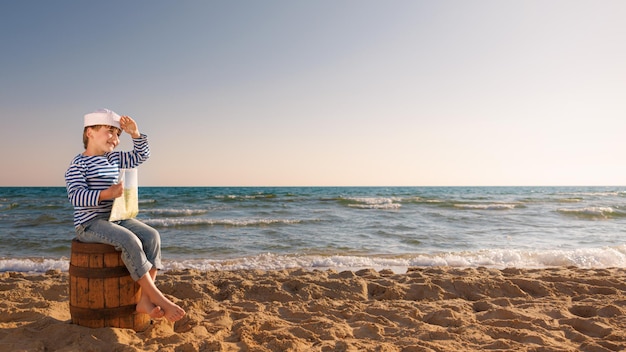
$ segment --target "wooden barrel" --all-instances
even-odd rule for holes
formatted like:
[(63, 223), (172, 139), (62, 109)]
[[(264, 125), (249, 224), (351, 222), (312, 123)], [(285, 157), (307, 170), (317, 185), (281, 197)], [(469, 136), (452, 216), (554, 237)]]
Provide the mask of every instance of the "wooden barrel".
[(147, 329), (150, 324), (150, 319), (149, 315), (136, 312), (136, 306), (141, 296), (141, 288), (131, 277), (121, 258), (121, 252), (115, 250), (114, 246), (98, 243), (84, 243), (74, 239), (71, 246), (71, 253), (69, 273), (70, 277), (70, 311), (72, 323), (83, 326), (93, 328), (107, 327), (128, 328), (140, 331)]

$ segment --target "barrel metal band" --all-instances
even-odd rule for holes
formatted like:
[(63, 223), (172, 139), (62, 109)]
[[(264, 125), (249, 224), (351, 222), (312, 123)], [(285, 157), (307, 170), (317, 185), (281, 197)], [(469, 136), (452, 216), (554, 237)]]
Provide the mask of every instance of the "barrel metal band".
[(70, 305), (70, 313), (73, 319), (83, 319), (94, 320), (111, 319), (123, 317), (133, 315), (136, 311), (136, 305), (127, 305), (118, 307), (110, 308), (99, 308), (95, 309), (78, 307)]
[(87, 278), (93, 278), (98, 279), (107, 278), (124, 277), (130, 275), (128, 270), (125, 266), (121, 266), (106, 268), (98, 268), (80, 267), (70, 264), (69, 268), (69, 272), (70, 276), (76, 277)]

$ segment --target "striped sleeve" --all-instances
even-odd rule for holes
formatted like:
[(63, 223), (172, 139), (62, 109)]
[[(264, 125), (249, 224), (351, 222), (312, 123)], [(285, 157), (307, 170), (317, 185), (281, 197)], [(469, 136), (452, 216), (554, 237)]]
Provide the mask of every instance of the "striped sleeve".
[(134, 168), (138, 166), (148, 159), (150, 155), (150, 151), (147, 137), (145, 134), (141, 134), (139, 138), (133, 138), (133, 150), (125, 152), (118, 152), (110, 153), (108, 156), (109, 161), (113, 164), (118, 164), (120, 168)]
[(68, 197), (72, 205), (79, 208), (88, 207), (94, 207), (98, 206), (98, 200), (101, 190), (90, 190), (87, 183), (86, 176), (86, 170), (84, 166), (79, 163), (75, 159), (65, 173), (65, 178)]

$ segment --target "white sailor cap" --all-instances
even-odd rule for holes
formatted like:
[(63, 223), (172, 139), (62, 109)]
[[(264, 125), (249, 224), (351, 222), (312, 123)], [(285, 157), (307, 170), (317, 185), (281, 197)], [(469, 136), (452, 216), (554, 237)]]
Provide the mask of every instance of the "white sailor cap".
[(120, 129), (120, 115), (110, 110), (106, 109), (99, 109), (91, 113), (84, 115), (84, 127), (99, 125), (106, 125), (115, 127)]

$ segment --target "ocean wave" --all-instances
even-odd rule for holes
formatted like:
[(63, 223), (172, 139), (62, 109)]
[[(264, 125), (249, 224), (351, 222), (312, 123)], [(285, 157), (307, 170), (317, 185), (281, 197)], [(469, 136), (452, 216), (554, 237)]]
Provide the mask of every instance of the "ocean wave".
[(397, 203), (402, 200), (399, 198), (375, 197), (349, 197), (345, 198), (340, 198), (340, 202), (352, 208), (367, 209), (381, 209), (388, 210), (397, 209), (401, 207), (401, 203)]
[(405, 203), (426, 204), (436, 204), (445, 203), (446, 201), (441, 199), (433, 198), (425, 198), (417, 196), (413, 197), (402, 198), (402, 202)]
[(591, 191), (587, 192), (560, 192), (556, 194), (582, 197), (607, 197), (622, 196), (626, 196), (626, 192), (622, 191)]
[(348, 206), (352, 208), (367, 209), (387, 209), (385, 210), (399, 209), (401, 206), (401, 204), (393, 203), (390, 203), (386, 204), (352, 204)]
[(16, 202), (14, 202), (4, 205), (4, 204), (0, 206), (0, 210), (4, 211), (5, 210), (9, 210), (17, 208), (21, 205), (20, 204)]
[(70, 224), (72, 220), (68, 217), (62, 218), (58, 218), (54, 216), (50, 215), (43, 214), (36, 217), (15, 220), (14, 225), (15, 228), (31, 227), (44, 226), (57, 225)]
[(482, 210), (510, 210), (518, 208), (525, 208), (527, 201), (499, 202), (489, 202), (473, 201), (449, 199), (423, 198), (418, 197), (404, 198), (401, 203), (408, 203), (420, 205), (435, 206), (435, 207), (453, 209)]
[[(391, 256), (307, 255), (280, 255), (269, 253), (254, 256), (219, 260), (215, 259), (188, 259), (164, 260), (165, 270), (194, 269), (206, 271), (213, 270), (224, 271), (245, 269), (276, 270), (295, 268), (313, 269), (356, 270), (371, 268), (378, 270), (389, 269), (399, 273), (404, 272), (411, 267), (435, 267), (440, 266), (464, 268), (477, 267), (505, 268), (509, 267), (524, 268), (539, 268), (573, 266), (581, 268), (607, 268), (611, 267), (626, 268), (626, 245), (613, 247), (566, 250), (540, 250), (532, 251), (495, 249), (470, 252), (460, 252)], [(17, 259), (0, 259), (0, 272), (10, 271), (43, 273), (49, 270), (68, 271), (69, 262), (68, 258), (52, 259)]]
[(398, 209), (404, 204), (428, 205), (443, 208), (465, 209), (472, 210), (509, 210), (517, 208), (526, 208), (525, 202), (492, 202), (486, 203), (444, 199), (413, 197), (347, 197), (345, 198), (339, 198), (340, 203), (352, 208), (371, 209)]
[(454, 207), (457, 208), (475, 210), (509, 210), (514, 209), (521, 206), (520, 204), (508, 203), (496, 203), (474, 204), (469, 204), (454, 204)]
[(297, 219), (217, 219), (195, 218), (165, 218), (163, 219), (150, 219), (142, 220), (147, 224), (156, 227), (190, 227), (213, 226), (231, 226), (235, 227), (256, 226), (281, 225), (289, 225), (302, 223), (305, 220)]
[(556, 202), (563, 203), (578, 203), (583, 201), (584, 199), (580, 197), (570, 197), (568, 198), (560, 198), (556, 200)]
[(485, 250), (473, 252), (465, 252), (394, 256), (389, 257), (377, 256), (356, 256), (334, 255), (329, 256), (315, 255), (285, 255), (265, 254), (251, 257), (226, 260), (205, 260), (171, 261), (165, 265), (171, 269), (190, 268), (204, 270), (222, 270), (253, 269), (274, 270), (290, 268), (357, 270), (367, 268), (383, 269), (388, 268), (400, 272), (406, 271), (409, 267), (430, 267), (434, 266), (467, 267), (477, 267), (482, 266), (500, 268), (510, 267), (529, 268), (536, 268), (560, 266), (574, 266), (588, 268), (626, 267), (626, 245), (617, 247), (597, 248), (569, 250), (551, 250), (533, 251), (511, 250)]
[(557, 209), (557, 213), (558, 212), (565, 215), (569, 215), (585, 219), (609, 219), (618, 217), (622, 217), (626, 216), (626, 213), (620, 212), (610, 207), (585, 207), (583, 208), (563, 208)]
[(14, 259), (9, 258), (7, 259), (0, 259), (0, 272), (21, 272), (40, 273), (44, 273), (49, 270), (53, 270), (68, 271), (69, 267), (69, 259), (65, 258), (55, 259), (31, 259), (33, 258), (23, 259), (16, 258)]
[(154, 215), (167, 216), (176, 217), (203, 215), (209, 212), (205, 209), (152, 209), (150, 210), (142, 211), (145, 213)]
[(217, 195), (213, 198), (225, 201), (231, 201), (254, 200), (266, 200), (273, 199), (277, 198), (277, 194), (269, 193), (267, 194), (264, 193), (260, 194), (250, 194), (238, 195), (234, 194), (224, 195)]

